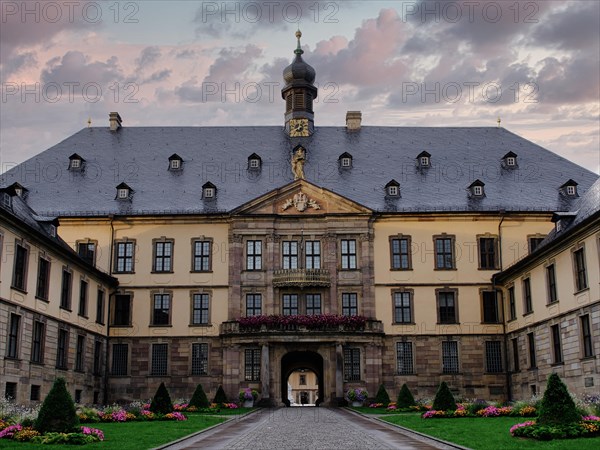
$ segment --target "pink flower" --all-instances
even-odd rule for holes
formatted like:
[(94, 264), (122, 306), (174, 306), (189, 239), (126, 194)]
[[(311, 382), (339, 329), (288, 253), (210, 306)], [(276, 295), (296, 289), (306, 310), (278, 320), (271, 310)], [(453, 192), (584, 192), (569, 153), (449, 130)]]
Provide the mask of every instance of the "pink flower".
[(13, 425), (9, 426), (0, 432), (0, 439), (2, 438), (6, 438), (11, 439), (14, 435), (17, 432), (22, 430), (22, 426), (18, 424), (17, 425)]
[(533, 421), (526, 421), (526, 422), (513, 425), (510, 429), (510, 434), (513, 435), (514, 435), (514, 431), (518, 429), (518, 428), (530, 426), (535, 424), (535, 422)]
[(584, 421), (600, 421), (600, 417), (592, 415), (588, 416), (583, 416), (582, 419)]
[(98, 429), (82, 426), (81, 429), (83, 434), (88, 435), (94, 435), (101, 441), (105, 440), (104, 439), (104, 435), (102, 431)]

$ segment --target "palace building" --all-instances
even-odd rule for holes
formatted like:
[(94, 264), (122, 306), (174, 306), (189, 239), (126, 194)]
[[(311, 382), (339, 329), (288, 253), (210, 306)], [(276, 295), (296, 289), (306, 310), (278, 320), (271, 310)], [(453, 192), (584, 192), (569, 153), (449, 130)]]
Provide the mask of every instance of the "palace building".
[[(108, 127), (88, 127), (3, 174), (0, 283), (0, 373), (5, 393), (23, 403), (45, 396), (55, 376), (65, 376), (77, 400), (86, 403), (147, 399), (164, 380), (173, 398), (189, 398), (200, 382), (211, 399), (220, 384), (231, 399), (245, 386), (259, 390), (261, 405), (290, 404), (290, 394), (296, 403), (339, 404), (349, 387), (366, 387), (372, 396), (382, 382), (393, 398), (405, 381), (416, 397), (432, 397), (443, 380), (462, 398), (518, 399), (540, 391), (549, 372), (558, 371), (571, 390), (580, 394), (598, 392), (600, 340), (600, 183), (597, 175), (500, 127), (384, 127), (363, 125), (361, 112), (348, 111), (344, 127), (320, 127), (314, 109), (316, 71), (303, 60), (299, 34), (293, 62), (283, 70), (284, 124), (277, 126), (204, 127), (127, 127), (118, 113), (110, 113)], [(71, 298), (80, 300), (77, 308), (71, 306)]]

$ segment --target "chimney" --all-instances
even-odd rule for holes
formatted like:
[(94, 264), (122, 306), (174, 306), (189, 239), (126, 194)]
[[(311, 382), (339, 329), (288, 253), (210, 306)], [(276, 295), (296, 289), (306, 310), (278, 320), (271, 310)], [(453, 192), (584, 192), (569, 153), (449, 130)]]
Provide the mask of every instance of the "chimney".
[(122, 120), (118, 112), (110, 112), (109, 114), (109, 118), (110, 130), (113, 131), (117, 131), (121, 126)]
[(347, 111), (346, 118), (346, 123), (347, 131), (356, 131), (360, 130), (361, 126), (362, 113), (359, 111)]

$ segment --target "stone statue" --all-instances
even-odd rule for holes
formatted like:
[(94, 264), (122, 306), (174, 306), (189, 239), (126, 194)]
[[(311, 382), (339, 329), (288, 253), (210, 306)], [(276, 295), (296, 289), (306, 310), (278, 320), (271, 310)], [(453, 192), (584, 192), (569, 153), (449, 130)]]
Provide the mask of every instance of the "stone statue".
[(293, 155), (291, 162), (292, 167), (292, 171), (294, 175), (294, 180), (301, 179), (305, 179), (304, 172), (304, 166), (306, 157), (304, 148), (299, 147)]

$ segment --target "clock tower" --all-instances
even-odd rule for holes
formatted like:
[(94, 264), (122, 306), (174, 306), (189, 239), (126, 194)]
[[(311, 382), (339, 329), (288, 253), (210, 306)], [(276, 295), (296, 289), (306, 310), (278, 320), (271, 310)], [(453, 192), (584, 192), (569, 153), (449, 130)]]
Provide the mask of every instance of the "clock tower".
[(316, 73), (313, 67), (303, 61), (302, 57), (303, 51), (300, 43), (301, 33), (299, 29), (296, 33), (297, 41), (297, 47), (294, 52), (296, 56), (291, 64), (284, 69), (283, 74), (285, 84), (281, 92), (286, 104), (285, 117), (285, 131), (291, 137), (306, 137), (312, 135), (314, 128), (314, 122), (313, 101), (317, 96), (317, 89), (314, 85)]

